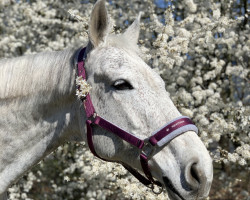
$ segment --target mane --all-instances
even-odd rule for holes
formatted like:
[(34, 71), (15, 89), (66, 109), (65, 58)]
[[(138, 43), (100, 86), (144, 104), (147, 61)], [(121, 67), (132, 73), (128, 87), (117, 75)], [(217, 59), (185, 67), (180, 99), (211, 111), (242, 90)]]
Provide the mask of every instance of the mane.
[[(0, 60), (0, 99), (10, 99), (22, 96), (26, 96), (34, 93), (40, 91), (48, 90), (52, 91), (55, 85), (58, 85), (62, 77), (62, 70), (57, 70), (57, 66), (64, 70), (65, 65), (72, 65), (76, 50), (77, 49), (71, 48), (61, 51), (49, 52), (45, 52), (13, 58), (5, 59)], [(117, 35), (113, 34), (109, 34), (105, 43), (104, 46), (110, 46), (120, 48), (130, 53), (134, 53), (141, 57), (142, 53), (137, 45), (129, 41), (121, 34)], [(62, 93), (68, 92), (67, 88), (62, 88)]]
[[(72, 61), (75, 50), (73, 49), (67, 49), (63, 51), (51, 52), (45, 52), (32, 55), (25, 56), (9, 59), (4, 59), (0, 60), (0, 99), (10, 99), (32, 95), (46, 90), (52, 91), (55, 85), (60, 83), (62, 79), (63, 71), (66, 70), (66, 66), (74, 64)], [(70, 89), (66, 87), (67, 88), (61, 88), (61, 92), (65, 92)], [(58, 67), (62, 69), (58, 71)], [(70, 83), (68, 83), (68, 87), (70, 87)]]

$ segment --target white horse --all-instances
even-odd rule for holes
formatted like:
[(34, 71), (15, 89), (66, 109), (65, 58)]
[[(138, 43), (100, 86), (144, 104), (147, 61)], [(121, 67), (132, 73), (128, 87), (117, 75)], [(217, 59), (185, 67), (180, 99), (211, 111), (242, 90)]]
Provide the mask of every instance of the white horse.
[[(65, 51), (44, 53), (0, 61), (0, 199), (5, 197), (7, 188), (12, 184), (28, 170), (48, 154), (67, 141), (77, 141), (86, 140), (85, 112), (75, 94), (76, 60), (79, 50), (71, 49)], [(104, 0), (99, 0), (95, 5), (91, 15), (89, 34), (90, 40), (87, 49), (88, 54), (86, 64), (87, 81), (92, 87), (90, 93), (95, 109), (99, 114), (118, 126), (142, 139), (148, 138), (152, 132), (172, 120), (181, 115), (170, 99), (169, 95), (165, 90), (165, 84), (158, 74), (153, 71), (141, 58), (137, 42), (139, 34), (140, 16), (122, 35), (110, 35), (109, 19)], [(169, 142), (149, 160), (150, 169), (153, 177), (166, 187), (171, 199), (203, 199), (209, 194), (213, 173), (211, 159), (205, 147), (195, 132), (187, 131)], [(139, 156), (139, 150), (108, 131), (94, 127), (93, 143), (96, 153), (103, 158), (110, 160), (122, 162), (137, 170), (142, 171)]]

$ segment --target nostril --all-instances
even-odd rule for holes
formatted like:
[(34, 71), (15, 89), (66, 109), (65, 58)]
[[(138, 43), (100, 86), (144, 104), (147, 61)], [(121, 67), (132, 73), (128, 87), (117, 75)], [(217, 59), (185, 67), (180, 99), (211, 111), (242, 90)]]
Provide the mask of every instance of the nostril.
[(199, 172), (197, 165), (197, 163), (189, 163), (191, 164), (187, 166), (185, 170), (185, 178), (188, 185), (191, 190), (193, 190), (193, 191), (198, 189), (200, 184), (201, 184), (201, 182)]
[(189, 192), (196, 193), (201, 197), (205, 197), (208, 195), (211, 185), (211, 179), (208, 173), (208, 172), (205, 171), (204, 166), (199, 161), (195, 160), (192, 161), (186, 166), (184, 174), (185, 174), (185, 181), (187, 188), (191, 191)]
[(200, 179), (198, 174), (197, 167), (196, 165), (198, 164), (194, 163), (191, 167), (191, 175), (200, 185)]

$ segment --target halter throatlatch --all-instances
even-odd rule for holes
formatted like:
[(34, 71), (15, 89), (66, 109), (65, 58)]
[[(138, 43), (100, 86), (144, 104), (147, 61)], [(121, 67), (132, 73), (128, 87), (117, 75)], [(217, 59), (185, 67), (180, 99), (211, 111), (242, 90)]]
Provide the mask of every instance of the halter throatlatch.
[[(154, 179), (151, 173), (149, 164), (148, 163), (149, 159), (153, 157), (156, 149), (162, 147), (176, 137), (181, 134), (187, 131), (193, 131), (198, 133), (198, 129), (188, 117), (182, 116), (175, 119), (169, 122), (163, 127), (153, 133), (148, 139), (142, 140), (138, 138), (132, 134), (127, 132), (119, 127), (108, 121), (103, 118), (96, 113), (90, 97), (89, 93), (85, 94), (80, 98), (83, 103), (85, 110), (87, 118), (86, 122), (87, 130), (87, 139), (88, 145), (92, 153), (97, 157), (105, 161), (113, 162), (100, 157), (96, 152), (94, 148), (93, 141), (93, 131), (92, 126), (98, 126), (116, 135), (130, 144), (134, 146), (139, 149), (140, 153), (140, 160), (141, 166), (145, 176), (141, 174), (136, 170), (125, 163), (116, 161), (121, 164), (133, 175), (142, 183), (147, 186), (151, 188), (154, 193), (158, 194), (162, 192), (162, 184), (158, 181)], [(85, 61), (85, 52), (86, 48), (84, 48), (79, 52), (78, 59), (77, 67), (78, 73), (78, 77), (82, 77), (83, 80), (86, 80)], [(155, 189), (154, 185), (160, 186), (158, 190)]]

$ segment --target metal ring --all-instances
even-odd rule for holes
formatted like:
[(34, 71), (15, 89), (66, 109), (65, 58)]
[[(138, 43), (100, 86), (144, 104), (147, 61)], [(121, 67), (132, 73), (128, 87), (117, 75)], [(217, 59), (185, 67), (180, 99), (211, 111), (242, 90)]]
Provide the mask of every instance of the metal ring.
[[(154, 187), (153, 183), (151, 189), (154, 194), (158, 195), (162, 193), (163, 191), (163, 186), (160, 186)], [(158, 188), (156, 191), (155, 188)]]

